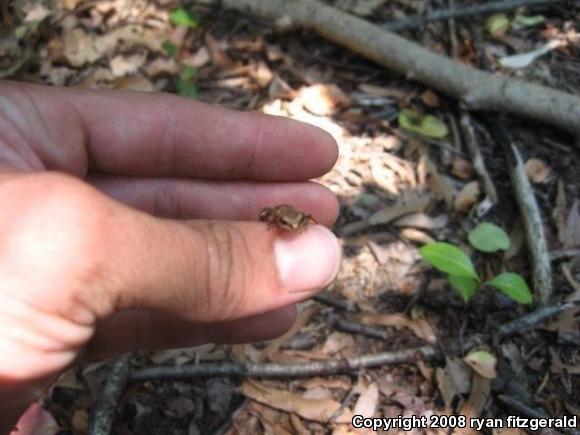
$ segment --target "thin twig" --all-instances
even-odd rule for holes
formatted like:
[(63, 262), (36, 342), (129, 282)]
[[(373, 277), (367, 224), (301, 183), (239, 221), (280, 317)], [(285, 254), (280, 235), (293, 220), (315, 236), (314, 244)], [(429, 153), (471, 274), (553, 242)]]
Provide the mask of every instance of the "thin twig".
[[(396, 364), (411, 363), (422, 359), (431, 360), (440, 357), (441, 353), (437, 347), (428, 345), (409, 349), (365, 355), (346, 359), (293, 364), (261, 363), (214, 362), (179, 366), (153, 366), (137, 370), (130, 375), (130, 381), (139, 381), (173, 379), (188, 379), (202, 377), (224, 376), (270, 378), (289, 378), (330, 375), (363, 369)], [(520, 318), (509, 322), (499, 327), (495, 332), (501, 338), (519, 332), (524, 332), (553, 317), (580, 305), (580, 300), (561, 303), (541, 308)], [(461, 351), (465, 352), (476, 346), (489, 340), (490, 335), (479, 334), (467, 340)]]
[(363, 335), (368, 337), (382, 340), (387, 341), (391, 340), (393, 337), (391, 333), (383, 328), (378, 327), (364, 324), (335, 316), (333, 319), (332, 323), (335, 328), (344, 332)]
[(333, 293), (329, 292), (324, 292), (312, 297), (313, 300), (321, 304), (329, 306), (350, 312), (354, 312), (358, 311), (356, 304)]
[(144, 381), (154, 379), (158, 380), (169, 379), (186, 379), (215, 376), (229, 376), (251, 378), (290, 378), (331, 375), (387, 365), (415, 362), (419, 360), (430, 360), (439, 356), (439, 351), (431, 346), (424, 346), (403, 350), (365, 355), (357, 357), (339, 360), (332, 360), (304, 363), (285, 364), (269, 363), (250, 363), (246, 364), (234, 362), (220, 362), (204, 363), (195, 365), (148, 367), (133, 372), (130, 376), (130, 381)]
[(400, 19), (386, 23), (383, 27), (388, 30), (397, 32), (403, 30), (421, 27), (430, 22), (444, 20), (452, 18), (460, 18), (478, 15), (482, 15), (511, 10), (523, 6), (530, 6), (547, 5), (567, 0), (502, 0), (478, 5), (466, 6), (461, 8), (453, 7), (437, 10), (424, 15), (416, 16)]
[(88, 431), (89, 435), (109, 435), (112, 430), (118, 404), (127, 383), (133, 358), (133, 354), (125, 354), (118, 359), (113, 365), (108, 376), (104, 387), (90, 414)]
[(498, 200), (497, 192), (485, 165), (483, 158), (471, 120), (471, 116), (465, 111), (461, 111), (461, 115), (460, 124), (465, 144), (466, 144), (473, 161), (473, 166), (483, 185), (484, 190), (491, 203), (495, 205)]
[(543, 307), (521, 317), (515, 319), (500, 326), (497, 331), (498, 336), (501, 338), (517, 333), (521, 333), (531, 329), (536, 326), (571, 309), (580, 306), (580, 300), (575, 300), (573, 301), (563, 302)]
[(540, 306), (548, 304), (552, 295), (552, 270), (540, 211), (537, 203), (520, 154), (505, 126), (505, 119), (493, 120), (496, 141), (497, 139), (504, 149), (508, 160), (508, 168), (515, 196), (525, 229), (526, 239), (531, 264), (533, 284), (536, 302)]
[[(543, 408), (534, 408), (527, 404), (513, 397), (506, 395), (498, 395), (498, 399), (506, 405), (516, 411), (530, 418), (543, 419), (551, 417)], [(576, 430), (572, 428), (558, 428), (561, 432), (572, 435), (580, 435), (580, 431)]]

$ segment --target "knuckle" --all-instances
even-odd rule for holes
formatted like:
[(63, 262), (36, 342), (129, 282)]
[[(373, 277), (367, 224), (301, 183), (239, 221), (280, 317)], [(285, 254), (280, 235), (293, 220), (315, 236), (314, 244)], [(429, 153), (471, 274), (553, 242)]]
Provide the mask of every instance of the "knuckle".
[(205, 297), (207, 313), (211, 315), (213, 320), (224, 320), (234, 318), (244, 305), (252, 273), (252, 265), (250, 253), (243, 233), (233, 225), (209, 223), (205, 232), (206, 262), (205, 275)]

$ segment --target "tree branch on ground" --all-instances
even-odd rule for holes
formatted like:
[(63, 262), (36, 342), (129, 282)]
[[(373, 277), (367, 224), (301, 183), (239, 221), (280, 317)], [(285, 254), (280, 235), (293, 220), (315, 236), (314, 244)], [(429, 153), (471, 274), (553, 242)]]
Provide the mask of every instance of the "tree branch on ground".
[[(314, 30), (326, 38), (411, 79), (420, 82), (459, 100), (470, 110), (495, 110), (533, 119), (559, 127), (580, 138), (580, 98), (564, 92), (504, 76), (494, 75), (454, 61), (380, 28), (364, 20), (340, 11), (316, 0), (220, 0), (223, 6), (230, 9), (247, 12), (273, 20), (281, 27), (297, 26)], [(580, 146), (580, 139), (575, 145)]]
[[(303, 363), (284, 364), (272, 363), (256, 363), (216, 362), (177, 366), (155, 366), (139, 369), (130, 374), (129, 379), (134, 382), (141, 382), (150, 380), (187, 379), (202, 377), (219, 377), (224, 376), (270, 378), (289, 378), (331, 375), (387, 365), (410, 363), (420, 360), (432, 360), (442, 356), (441, 351), (435, 346), (428, 345), (419, 347), (401, 350), (385, 352), (338, 360), (331, 360)], [(544, 307), (519, 318), (506, 323), (490, 334), (479, 334), (468, 339), (462, 347), (461, 351), (466, 352), (490, 339), (492, 333), (502, 338), (515, 333), (522, 333), (570, 309), (580, 306), (580, 300)], [(357, 333), (365, 334), (366, 328), (357, 328)]]
[(495, 138), (502, 146), (507, 157), (509, 171), (513, 189), (524, 226), (532, 273), (535, 301), (540, 306), (548, 304), (552, 295), (553, 282), (552, 271), (542, 219), (539, 207), (535, 198), (531, 184), (527, 176), (521, 156), (504, 125), (506, 120), (500, 119), (493, 122)]

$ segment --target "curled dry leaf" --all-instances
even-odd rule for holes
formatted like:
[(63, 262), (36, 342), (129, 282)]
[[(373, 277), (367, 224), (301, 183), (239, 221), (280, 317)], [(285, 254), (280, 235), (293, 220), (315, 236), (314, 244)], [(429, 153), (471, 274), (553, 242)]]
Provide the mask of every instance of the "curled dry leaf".
[(468, 183), (464, 186), (455, 199), (454, 204), (455, 210), (459, 212), (466, 213), (470, 211), (477, 201), (480, 194), (480, 187), (477, 181), (472, 182)]
[[(306, 399), (299, 394), (264, 386), (264, 385), (251, 381), (246, 381), (241, 385), (241, 390), (244, 395), (258, 402), (279, 410), (294, 413), (307, 420), (315, 421), (321, 423), (328, 423), (331, 417), (338, 411), (341, 406), (340, 402), (329, 399)], [(350, 410), (345, 409), (334, 422), (340, 423), (346, 423), (351, 421), (353, 415)]]
[(401, 232), (402, 237), (412, 242), (423, 244), (435, 243), (435, 239), (434, 239), (426, 233), (420, 230), (412, 228), (403, 228)]
[(536, 158), (531, 158), (525, 163), (524, 167), (526, 174), (530, 180), (534, 183), (545, 183), (547, 180), (551, 172), (551, 170), (549, 166), (541, 160)]
[(350, 98), (337, 86), (333, 84), (316, 84), (311, 86), (302, 88), (300, 91), (300, 97), (305, 108), (310, 112), (316, 115), (323, 116), (331, 115), (340, 108), (344, 108), (350, 106)]

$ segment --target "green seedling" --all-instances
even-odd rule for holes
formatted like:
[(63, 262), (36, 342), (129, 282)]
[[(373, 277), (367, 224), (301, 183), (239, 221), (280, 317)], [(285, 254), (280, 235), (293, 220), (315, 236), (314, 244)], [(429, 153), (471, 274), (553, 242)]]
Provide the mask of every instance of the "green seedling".
[[(518, 273), (501, 273), (485, 283), (481, 281), (469, 256), (457, 246), (449, 243), (439, 242), (425, 245), (419, 251), (421, 256), (436, 269), (447, 274), (450, 285), (461, 295), (466, 303), (471, 297), (484, 286), (492, 287), (521, 304), (529, 304), (533, 301), (533, 297), (524, 279)], [(509, 247), (509, 238), (503, 229), (493, 224), (487, 223), (482, 223), (469, 233), (468, 240), (475, 249), (487, 253), (505, 250)]]

